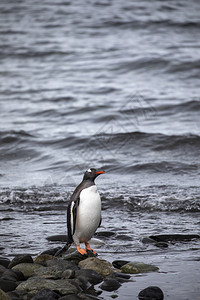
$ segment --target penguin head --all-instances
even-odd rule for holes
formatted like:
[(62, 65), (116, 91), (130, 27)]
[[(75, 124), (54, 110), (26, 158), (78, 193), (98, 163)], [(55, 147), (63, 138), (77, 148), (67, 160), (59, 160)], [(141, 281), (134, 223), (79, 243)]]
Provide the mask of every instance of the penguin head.
[(87, 180), (94, 181), (96, 177), (100, 175), (101, 174), (105, 173), (105, 171), (94, 169), (96, 168), (91, 168), (87, 170), (86, 171), (84, 174), (83, 180)]

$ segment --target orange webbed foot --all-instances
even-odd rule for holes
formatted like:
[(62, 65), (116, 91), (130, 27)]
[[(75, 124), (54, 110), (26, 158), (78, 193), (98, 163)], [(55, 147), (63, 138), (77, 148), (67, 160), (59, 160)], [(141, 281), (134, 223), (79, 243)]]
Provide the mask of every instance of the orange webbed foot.
[(77, 245), (76, 247), (78, 252), (82, 255), (87, 255), (87, 253), (86, 249), (81, 249), (80, 246), (81, 245)]
[(95, 252), (96, 251), (91, 248), (89, 243), (85, 243), (86, 249), (93, 252), (94, 255), (97, 255), (97, 253)]

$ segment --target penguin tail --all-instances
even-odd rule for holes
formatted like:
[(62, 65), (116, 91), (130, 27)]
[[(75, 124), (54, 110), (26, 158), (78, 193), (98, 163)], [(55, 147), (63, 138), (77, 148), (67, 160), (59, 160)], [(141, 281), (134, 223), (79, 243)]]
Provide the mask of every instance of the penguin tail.
[(65, 246), (58, 250), (54, 255), (56, 257), (62, 254), (62, 253), (67, 251), (71, 245), (73, 243), (66, 243)]

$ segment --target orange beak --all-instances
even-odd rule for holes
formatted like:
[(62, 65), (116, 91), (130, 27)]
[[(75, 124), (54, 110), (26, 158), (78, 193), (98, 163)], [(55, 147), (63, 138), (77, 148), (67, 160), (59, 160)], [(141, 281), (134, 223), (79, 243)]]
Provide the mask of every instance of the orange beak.
[(95, 172), (95, 174), (102, 174), (106, 172), (104, 171), (99, 171)]

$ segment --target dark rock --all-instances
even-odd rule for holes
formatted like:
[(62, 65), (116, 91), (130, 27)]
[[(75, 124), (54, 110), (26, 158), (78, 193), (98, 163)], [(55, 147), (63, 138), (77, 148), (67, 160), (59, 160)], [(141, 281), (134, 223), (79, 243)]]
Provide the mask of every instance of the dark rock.
[(83, 255), (81, 254), (77, 251), (70, 253), (65, 256), (64, 255), (64, 260), (67, 260), (75, 262), (77, 264), (81, 261), (88, 258), (89, 257), (96, 257), (96, 256), (92, 251), (88, 251), (87, 254)]
[(58, 299), (61, 300), (80, 300), (80, 299), (76, 294), (72, 294), (70, 295), (66, 295)]
[(113, 273), (106, 278), (114, 279), (121, 283), (126, 282), (128, 282), (131, 276), (128, 274), (121, 273), (117, 272), (115, 272)]
[[(6, 280), (15, 281), (13, 282), (19, 281), (18, 278), (18, 273), (13, 270), (7, 269), (3, 274), (1, 278), (1, 279)], [(23, 275), (21, 272), (19, 273)]]
[(31, 299), (34, 300), (55, 300), (61, 297), (59, 296), (61, 295), (59, 295), (51, 290), (47, 288), (41, 290)]
[(200, 239), (200, 235), (194, 234), (164, 234), (162, 235), (151, 235), (150, 238), (157, 242), (161, 242), (174, 241), (189, 241), (195, 239)]
[(149, 286), (151, 287), (148, 287), (141, 291), (140, 292), (138, 295), (138, 298), (141, 300), (162, 300), (164, 299), (164, 295), (162, 291), (159, 287), (153, 286)]
[(8, 280), (0, 279), (0, 289), (1, 289), (5, 292), (7, 292), (15, 290), (15, 289), (18, 285), (16, 282)]
[(20, 296), (16, 291), (12, 291), (7, 293), (12, 300), (23, 300), (22, 296), (21, 298)]
[(48, 241), (54, 241), (67, 242), (67, 235), (52, 235), (54, 236), (50, 236), (46, 238)]
[(112, 262), (112, 264), (115, 268), (119, 269), (124, 265), (130, 262), (131, 261), (121, 260), (116, 260)]
[(95, 236), (100, 237), (108, 238), (115, 235), (115, 232), (103, 231), (98, 231), (100, 232), (96, 232)]
[(54, 256), (55, 255), (57, 251), (61, 249), (61, 247), (57, 247), (55, 248), (49, 249), (42, 252), (40, 255), (46, 254)]
[(4, 268), (8, 268), (8, 266), (10, 262), (10, 260), (9, 259), (0, 257), (0, 265), (6, 267)]
[(156, 241), (153, 239), (149, 237), (146, 237), (142, 238), (142, 243), (145, 244), (155, 244)]
[(117, 280), (109, 278), (108, 278), (106, 279), (105, 279), (103, 283), (100, 286), (101, 289), (107, 291), (114, 291), (118, 289), (121, 285)]
[(22, 263), (33, 263), (33, 260), (31, 256), (29, 255), (21, 255), (17, 256), (9, 263), (8, 268), (10, 268), (10, 269), (15, 266)]
[(0, 278), (2, 275), (6, 270), (6, 268), (4, 266), (0, 265)]
[(161, 248), (167, 248), (168, 246), (169, 245), (165, 242), (159, 242), (155, 243), (155, 246)]
[(79, 278), (83, 278), (90, 282), (90, 283), (94, 285), (99, 283), (103, 281), (103, 276), (102, 276), (95, 271), (90, 269), (80, 269), (75, 272), (75, 276)]

